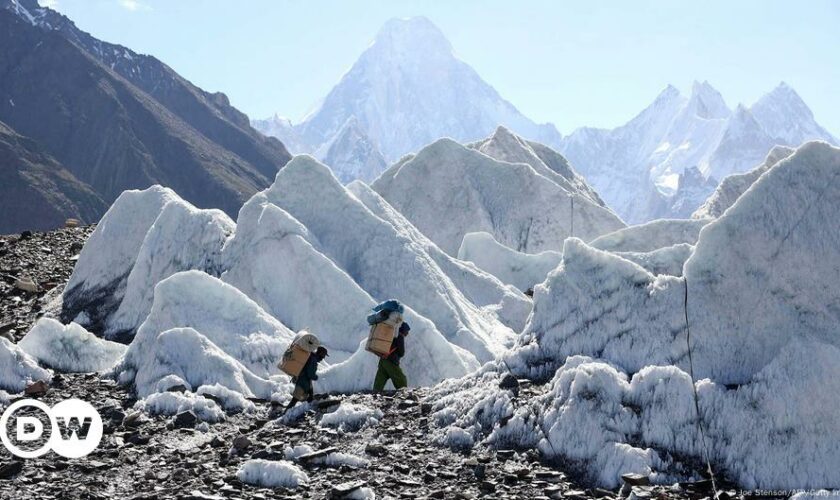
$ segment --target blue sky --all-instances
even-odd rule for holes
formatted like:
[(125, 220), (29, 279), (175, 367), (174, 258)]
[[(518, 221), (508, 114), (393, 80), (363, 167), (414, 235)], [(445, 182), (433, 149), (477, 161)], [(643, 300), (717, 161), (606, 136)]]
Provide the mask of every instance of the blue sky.
[(687, 92), (693, 80), (707, 80), (723, 94), (731, 108), (739, 102), (749, 104), (784, 80), (796, 89), (814, 111), (818, 121), (838, 136), (840, 131), (840, 2), (831, 0), (645, 1), (430, 1), (134, 0), (41, 0), (51, 4), (95, 36), (157, 57), (206, 90), (226, 92), (234, 105), (256, 119), (277, 112), (297, 120), (318, 103), (372, 40), (381, 25), (389, 18), (423, 15), (435, 22), (449, 38), (459, 56), (527, 116), (539, 122), (553, 121), (563, 134), (583, 125), (611, 127), (624, 123), (644, 107), (669, 83)]

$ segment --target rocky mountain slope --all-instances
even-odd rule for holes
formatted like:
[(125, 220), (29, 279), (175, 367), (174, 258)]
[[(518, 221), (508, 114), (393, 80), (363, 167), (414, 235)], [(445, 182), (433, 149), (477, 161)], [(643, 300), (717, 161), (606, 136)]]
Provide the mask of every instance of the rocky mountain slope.
[(80, 181), (57, 161), (42, 149), (37, 142), (21, 136), (0, 121), (0, 176), (4, 180), (0, 186), (0, 234), (20, 232), (26, 230), (44, 230), (61, 227), (68, 218), (77, 218), (83, 223), (95, 222), (108, 206), (87, 184)]
[[(50, 303), (60, 295), (72, 272), (80, 252), (90, 233), (94, 230), (93, 225), (75, 228), (66, 228), (45, 232), (25, 232), (13, 235), (0, 235), (0, 335), (16, 342), (32, 327), (37, 319), (46, 313), (55, 314), (55, 307), (51, 308)], [(32, 288), (23, 288), (18, 280), (34, 284)]]
[(124, 47), (100, 41), (81, 31), (67, 18), (47, 8), (40, 7), (35, 0), (4, 0), (0, 7), (0, 21), (4, 50), (0, 56), (0, 119), (17, 133), (31, 139), (109, 204), (122, 190), (159, 183), (177, 188), (186, 198), (200, 206), (220, 208), (233, 215), (246, 198), (266, 185), (290, 157), (279, 140), (264, 137), (251, 128), (245, 115), (232, 108), (223, 94), (210, 94), (192, 85), (153, 57), (139, 55)]

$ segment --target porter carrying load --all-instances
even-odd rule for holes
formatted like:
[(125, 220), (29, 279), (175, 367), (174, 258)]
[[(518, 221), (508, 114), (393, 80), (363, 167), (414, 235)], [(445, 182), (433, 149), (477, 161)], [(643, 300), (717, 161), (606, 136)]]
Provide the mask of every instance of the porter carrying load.
[(288, 349), (284, 353), (278, 368), (291, 377), (298, 377), (311, 354), (317, 351), (320, 346), (320, 341), (315, 335), (304, 330), (296, 335)]
[(386, 357), (391, 354), (392, 343), (403, 321), (402, 315), (404, 311), (404, 307), (397, 300), (388, 300), (376, 306), (373, 310), (373, 314), (369, 315), (367, 319), (371, 327), (366, 344), (366, 350), (380, 357)]

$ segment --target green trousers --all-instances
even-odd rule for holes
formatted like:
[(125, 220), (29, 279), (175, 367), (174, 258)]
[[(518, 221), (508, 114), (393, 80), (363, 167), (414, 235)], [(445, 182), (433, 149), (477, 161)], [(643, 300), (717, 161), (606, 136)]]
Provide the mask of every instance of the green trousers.
[(400, 389), (407, 386), (407, 378), (400, 366), (388, 360), (383, 358), (379, 362), (374, 384), (374, 391), (380, 391), (384, 390), (386, 384), (389, 379), (391, 380), (395, 389)]

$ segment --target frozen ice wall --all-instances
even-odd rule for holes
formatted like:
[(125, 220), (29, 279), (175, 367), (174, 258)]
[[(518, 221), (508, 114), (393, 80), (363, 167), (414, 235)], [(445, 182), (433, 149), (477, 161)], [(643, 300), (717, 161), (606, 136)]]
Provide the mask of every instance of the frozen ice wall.
[[(832, 445), (840, 436), (840, 394), (837, 390), (840, 347), (837, 332), (840, 293), (836, 263), (840, 261), (840, 227), (835, 221), (840, 199), (840, 150), (823, 143), (809, 143), (762, 175), (724, 215), (701, 230), (694, 252), (684, 266), (684, 278), (652, 274), (621, 256), (589, 246), (577, 239), (567, 240), (562, 264), (536, 290), (534, 312), (517, 348), (499, 362), (486, 366), (479, 374), (437, 386), (434, 397), (439, 437), (462, 436), (460, 442), (485, 440), (504, 446), (538, 446), (545, 455), (564, 459), (595, 483), (617, 487), (622, 473), (637, 472), (663, 483), (685, 478), (704, 455), (698, 422), (702, 421), (710, 459), (717, 473), (747, 488), (819, 488), (840, 486), (840, 449)], [(502, 379), (508, 370), (548, 382), (541, 397), (517, 406)], [(694, 363), (693, 378), (687, 351), (690, 343)], [(447, 405), (460, 404), (456, 417)], [(687, 338), (686, 312), (692, 337)]]
[(171, 189), (153, 186), (143, 191), (134, 190), (124, 191), (116, 200), (100, 221), (86, 243), (63, 294), (62, 320), (67, 323), (83, 313), (89, 319), (83, 326), (99, 331), (103, 330), (109, 316), (115, 312), (125, 293), (126, 283), (147, 233), (168, 202), (180, 199)]

